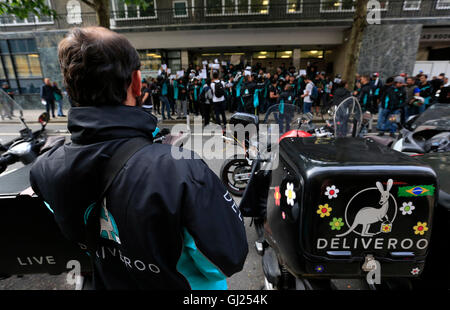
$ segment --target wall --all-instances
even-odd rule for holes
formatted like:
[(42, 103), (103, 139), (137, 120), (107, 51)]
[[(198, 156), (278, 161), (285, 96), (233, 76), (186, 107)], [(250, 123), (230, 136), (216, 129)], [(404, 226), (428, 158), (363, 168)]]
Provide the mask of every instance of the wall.
[(363, 74), (371, 74), (378, 71), (383, 79), (390, 76), (394, 76), (404, 72), (410, 74), (414, 73), (413, 72), (415, 62), (422, 30), (422, 25), (414, 24), (399, 24), (395, 25), (368, 25), (364, 33), (359, 60), (358, 69), (358, 73)]
[(137, 49), (153, 49), (160, 48), (175, 49), (216, 47), (276, 46), (323, 45), (337, 45), (342, 43), (342, 32), (343, 28), (339, 27), (334, 28), (330, 27), (325, 28), (319, 27), (305, 27), (297, 28), (293, 28), (233, 29), (195, 30), (189, 31), (166, 31), (144, 32), (122, 32)]

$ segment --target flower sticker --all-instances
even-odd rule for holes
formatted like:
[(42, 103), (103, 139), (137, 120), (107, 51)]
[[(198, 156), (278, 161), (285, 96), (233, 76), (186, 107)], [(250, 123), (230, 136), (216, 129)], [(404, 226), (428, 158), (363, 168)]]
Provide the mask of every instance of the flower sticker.
[(321, 218), (324, 218), (326, 216), (330, 216), (330, 212), (332, 211), (332, 208), (327, 205), (329, 204), (325, 204), (323, 205), (319, 205), (317, 212), (317, 214), (319, 214)]
[(392, 231), (392, 225), (388, 223), (389, 224), (383, 224), (381, 228), (381, 231), (384, 233), (388, 233)]
[(278, 206), (280, 206), (280, 198), (281, 200), (280, 187), (278, 186), (276, 186), (275, 189), (274, 197), (275, 201), (275, 205)]
[(285, 191), (285, 195), (287, 198), (287, 204), (292, 206), (294, 205), (294, 201), (296, 197), (296, 194), (294, 190), (294, 186), (293, 183), (287, 183), (287, 189)]
[(402, 207), (400, 207), (400, 211), (402, 211), (402, 215), (411, 215), (413, 210), (415, 209), (415, 206), (413, 206), (412, 202), (403, 202)]
[(419, 235), (424, 235), (425, 232), (428, 231), (427, 223), (426, 222), (422, 223), (423, 222), (417, 222), (417, 225), (413, 227), (414, 230), (416, 235), (421, 234)]
[(324, 268), (322, 265), (318, 265), (315, 267), (315, 271), (319, 273), (323, 272)]
[(415, 268), (411, 270), (411, 274), (414, 275), (418, 275), (420, 273), (420, 269), (419, 268)]
[(343, 225), (344, 227), (344, 223), (341, 221), (344, 219), (340, 218), (333, 218), (333, 220), (328, 224), (330, 225), (332, 230), (340, 230)]
[(325, 195), (328, 196), (329, 199), (336, 198), (337, 198), (337, 194), (339, 193), (339, 189), (337, 189), (335, 185), (331, 185), (333, 186), (327, 186), (326, 189)]

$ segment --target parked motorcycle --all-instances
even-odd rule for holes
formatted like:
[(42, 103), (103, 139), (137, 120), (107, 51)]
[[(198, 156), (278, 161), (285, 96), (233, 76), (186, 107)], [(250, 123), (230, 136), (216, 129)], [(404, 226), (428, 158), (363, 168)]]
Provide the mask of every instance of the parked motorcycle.
[(450, 136), (450, 105), (438, 103), (431, 106), (421, 114), (409, 117), (403, 126), (396, 138), (388, 136), (370, 136), (370, 138), (379, 143), (392, 148), (397, 151), (409, 154), (425, 153), (432, 152), (442, 152), (450, 150), (449, 140)]
[[(295, 134), (287, 133), (279, 139), (278, 151), (269, 159), (258, 158), (252, 165), (252, 174), (240, 205), (242, 215), (258, 219), (263, 233), (261, 245), (262, 262), (266, 289), (408, 289), (433, 285), (431, 279), (439, 275), (438, 268), (432, 268), (432, 263), (436, 264), (436, 244), (446, 236), (433, 234), (434, 226), (446, 227), (437, 223), (433, 215), (436, 209), (439, 187), (436, 173), (429, 165), (414, 158), (385, 147), (369, 139), (358, 138), (362, 117), (358, 103), (354, 100), (336, 111), (335, 124), (335, 138), (299, 137)], [(448, 222), (448, 217), (441, 220)], [(277, 162), (277, 166), (269, 166)]]
[[(261, 133), (258, 131), (260, 123), (258, 116), (246, 113), (235, 113), (230, 119), (229, 124), (234, 126), (238, 125), (242, 125), (242, 131), (250, 125), (254, 126), (255, 130), (249, 131), (244, 135), (240, 135), (235, 131), (226, 133), (223, 138), (227, 142), (241, 147), (242, 153), (236, 154), (224, 161), (221, 167), (220, 173), (220, 177), (223, 183), (229, 192), (235, 196), (242, 196), (250, 179), (253, 160), (261, 155), (261, 150), (264, 149), (270, 150), (271, 146), (267, 144), (267, 138), (264, 142), (259, 140)], [(317, 127), (313, 122), (313, 115), (310, 113), (303, 114), (301, 110), (298, 106), (290, 104), (278, 104), (270, 107), (265, 114), (264, 118), (261, 123), (269, 128), (274, 125), (281, 135), (293, 129), (297, 130), (303, 134), (313, 135), (319, 137), (329, 137), (333, 136), (335, 129), (334, 121), (327, 119), (325, 126)], [(330, 109), (329, 114), (334, 117), (333, 113), (337, 109)]]
[(39, 116), (38, 121), (41, 125), (40, 129), (33, 132), (28, 126), (25, 121), (22, 110), (21, 109), (19, 119), (24, 128), (19, 131), (19, 137), (5, 144), (0, 144), (0, 175), (11, 165), (19, 161), (26, 165), (28, 165), (35, 161), (38, 156), (48, 150), (52, 147), (64, 143), (64, 137), (48, 137), (45, 128), (49, 120), (49, 116), (47, 113), (43, 113)]

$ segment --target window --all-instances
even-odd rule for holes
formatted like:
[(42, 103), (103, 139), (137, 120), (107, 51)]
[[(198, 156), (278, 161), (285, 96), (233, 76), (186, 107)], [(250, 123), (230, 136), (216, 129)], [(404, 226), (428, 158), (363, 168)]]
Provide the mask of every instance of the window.
[(267, 51), (259, 51), (261, 52), (257, 52), (253, 53), (252, 58), (262, 59), (271, 58), (275, 58), (275, 52)]
[(141, 66), (141, 71), (143, 76), (156, 76), (157, 73), (161, 66), (162, 62), (162, 58), (160, 53), (156, 51), (152, 50), (138, 50), (139, 58), (140, 56)]
[(355, 7), (355, 0), (321, 0), (321, 4), (320, 11), (323, 12), (330, 12), (349, 11), (354, 11)]
[(302, 13), (302, 4), (303, 0), (287, 0), (287, 13)]
[(450, 0), (438, 0), (436, 5), (436, 9), (450, 9)]
[[(22, 26), (38, 24), (54, 24), (53, 17), (49, 16), (44, 16), (40, 17), (31, 13), (26, 17), (27, 18), (21, 19), (18, 17), (11, 15), (4, 15), (0, 16), (0, 25), (11, 26)], [(47, 5), (51, 8), (51, 4), (50, 0), (47, 0)]]
[(292, 58), (292, 56), (293, 52), (291, 51), (277, 51), (276, 54), (276, 58)]
[(34, 39), (13, 39), (9, 40), (0, 40), (0, 78), (1, 82), (7, 82), (14, 91), (21, 94), (28, 93), (39, 93), (39, 90), (42, 83), (42, 73), (40, 60), (40, 56), (37, 51), (36, 43)]
[(306, 58), (311, 59), (311, 58), (318, 59), (322, 59), (324, 56), (324, 51), (322, 50), (301, 50), (301, 57), (302, 59)]
[(181, 70), (181, 51), (177, 50), (173, 50), (175, 51), (168, 51), (167, 54), (167, 62), (168, 68), (170, 68), (172, 72), (173, 73), (174, 73)]
[(421, 1), (422, 0), (405, 0), (403, 6), (403, 10), (418, 10), (420, 9)]
[(206, 15), (233, 15), (264, 14), (268, 14), (269, 6), (269, 0), (204, 0), (205, 6), (205, 11)]
[(69, 0), (66, 5), (67, 15), (67, 23), (70, 24), (80, 24), (82, 23), (81, 6), (80, 2), (76, 0)]
[(185, 1), (174, 1), (173, 3), (174, 17), (188, 17), (188, 7), (187, 0), (183, 0)]
[[(321, 12), (352, 12), (355, 10), (356, 4), (356, 0), (321, 0), (321, 4), (320, 9)], [(382, 11), (386, 11), (388, 6), (388, 1), (386, 0), (379, 0), (380, 6), (380, 10)]]
[(157, 17), (156, 10), (156, 0), (148, 0), (147, 3), (148, 7), (144, 8), (137, 5), (131, 4), (127, 4), (122, 0), (111, 0), (113, 13), (112, 15), (115, 20), (136, 19), (142, 19), (155, 18)]

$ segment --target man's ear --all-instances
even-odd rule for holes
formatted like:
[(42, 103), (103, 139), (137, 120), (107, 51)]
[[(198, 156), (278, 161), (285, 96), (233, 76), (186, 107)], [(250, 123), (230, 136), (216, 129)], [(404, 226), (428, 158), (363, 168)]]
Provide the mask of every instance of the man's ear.
[(141, 96), (142, 81), (141, 78), (141, 71), (139, 70), (135, 70), (137, 71), (133, 71), (132, 76), (131, 89), (134, 97), (138, 97)]

